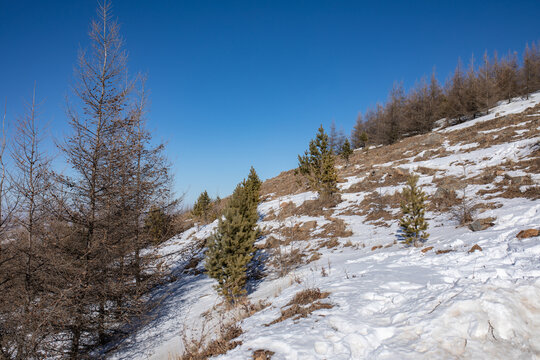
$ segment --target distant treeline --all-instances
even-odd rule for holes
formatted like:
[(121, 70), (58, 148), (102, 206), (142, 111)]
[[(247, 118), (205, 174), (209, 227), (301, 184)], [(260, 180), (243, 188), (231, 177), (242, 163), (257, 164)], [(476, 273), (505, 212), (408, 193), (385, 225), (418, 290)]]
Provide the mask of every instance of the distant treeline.
[[(479, 63), (472, 57), (466, 69), (460, 59), (453, 74), (442, 87), (433, 72), (430, 78), (423, 77), (407, 94), (401, 83), (395, 83), (385, 104), (378, 104), (359, 116), (351, 134), (351, 143), (355, 149), (365, 146), (366, 135), (370, 144), (392, 144), (401, 138), (431, 131), (436, 121), (443, 118), (451, 119), (457, 123), (465, 121), (487, 113), (498, 101), (511, 99), (518, 96), (526, 97), (531, 93), (540, 89), (540, 41), (526, 46), (520, 63), (516, 52), (510, 53), (500, 59), (496, 53), (490, 58), (486, 52)], [(335, 131), (335, 124), (329, 134), (335, 150), (340, 149), (340, 137)]]

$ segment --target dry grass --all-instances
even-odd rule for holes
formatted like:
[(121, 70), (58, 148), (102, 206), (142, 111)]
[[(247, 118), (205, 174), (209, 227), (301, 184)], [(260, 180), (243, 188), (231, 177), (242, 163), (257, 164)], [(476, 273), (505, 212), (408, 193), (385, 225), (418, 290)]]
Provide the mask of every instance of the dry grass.
[(184, 354), (177, 359), (179, 360), (205, 360), (211, 357), (223, 354), (235, 348), (236, 346), (241, 345), (241, 341), (232, 341), (236, 338), (240, 336), (243, 332), (241, 328), (235, 324), (227, 326), (221, 326), (217, 338), (207, 343), (205, 335), (198, 339), (192, 339), (188, 342), (184, 341)]
[(281, 311), (281, 316), (265, 326), (269, 326), (286, 320), (290, 318), (297, 320), (308, 316), (315, 311), (321, 309), (329, 309), (333, 307), (332, 304), (320, 302), (319, 300), (329, 297), (329, 292), (322, 292), (317, 288), (310, 288), (298, 292), (294, 297)]
[(509, 187), (501, 194), (496, 197), (509, 198), (526, 198), (532, 200), (536, 200), (540, 199), (540, 186), (536, 185), (537, 186), (530, 187), (523, 191), (520, 190), (519, 187)]
[(325, 247), (328, 249), (330, 249), (337, 248), (340, 244), (337, 238), (334, 237), (320, 243), (318, 247), (318, 249)]
[[(229, 318), (229, 320), (225, 320), (223, 309), (216, 312), (216, 308), (209, 310), (202, 314), (202, 322), (200, 331), (189, 338), (186, 337), (186, 329), (184, 329), (182, 336), (182, 340), (184, 347), (184, 354), (176, 359), (181, 360), (203, 360), (223, 354), (242, 344), (242, 341), (233, 341), (243, 333), (242, 328), (237, 325), (238, 322), (269, 306), (269, 303), (262, 301), (254, 304), (245, 299), (239, 301), (230, 309)], [(211, 319), (215, 314), (219, 316), (216, 330), (212, 332), (208, 329)], [(214, 332), (214, 338), (210, 335)]]
[(475, 245), (471, 247), (471, 249), (467, 252), (470, 253), (474, 253), (476, 251), (483, 251), (481, 247), (477, 244), (475, 244)]
[[(267, 180), (262, 184), (261, 189), (261, 197), (264, 198), (269, 199), (286, 195), (298, 193), (307, 191), (308, 188), (301, 176), (295, 175), (294, 169), (280, 173), (278, 176)], [(271, 198), (269, 194), (273, 194)]]
[(295, 305), (293, 304), (301, 305), (305, 305), (314, 302), (314, 301), (328, 297), (330, 293), (328, 292), (321, 292), (319, 288), (309, 288), (296, 293), (292, 300), (286, 306)]
[(392, 194), (381, 195), (378, 191), (374, 191), (367, 195), (360, 204), (358, 214), (365, 216), (367, 221), (376, 222), (381, 225), (387, 226), (387, 221), (396, 220), (399, 216), (399, 214), (394, 214), (388, 210), (400, 208), (401, 195), (398, 191)]
[(436, 253), (437, 255), (449, 253), (455, 251), (451, 249), (446, 249), (444, 250), (437, 250)]
[(278, 215), (273, 211), (265, 216), (265, 221), (280, 219), (285, 219), (292, 216), (301, 216), (303, 215), (315, 217), (325, 216), (329, 216), (333, 213), (332, 209), (341, 202), (341, 198), (337, 193), (335, 196), (304, 201), (301, 205), (297, 206), (291, 202), (285, 202), (280, 205), (280, 209)]
[(366, 177), (361, 181), (352, 185), (342, 192), (346, 193), (369, 192), (374, 191), (381, 187), (402, 185), (406, 183), (407, 179), (410, 175), (410, 173), (399, 168), (393, 167), (377, 167), (371, 169)]
[(278, 277), (282, 277), (286, 275), (300, 266), (304, 264), (304, 260), (305, 254), (298, 248), (292, 248), (288, 251), (284, 252), (281, 247), (276, 247), (272, 253), (272, 258), (268, 261), (268, 265), (274, 269), (277, 273)]
[(466, 199), (461, 199), (458, 205), (451, 209), (452, 218), (458, 222), (460, 226), (467, 225), (471, 223), (475, 220), (476, 210), (470, 201)]
[(260, 350), (255, 350), (253, 353), (252, 359), (255, 360), (270, 360), (275, 353), (269, 350), (259, 349)]
[(439, 188), (435, 196), (430, 197), (427, 205), (427, 209), (431, 211), (437, 211), (441, 213), (443, 212), (447, 212), (453, 208), (461, 203), (462, 201), (457, 195), (456, 191), (454, 190), (443, 189)]
[(308, 260), (307, 263), (311, 263), (311, 262), (319, 260), (321, 257), (321, 253), (320, 253), (316, 251), (314, 251), (311, 256)]
[(311, 200), (306, 201), (296, 208), (295, 211), (290, 215), (304, 215), (316, 217), (323, 216), (327, 216), (333, 213), (331, 209), (341, 202), (341, 199), (339, 195), (336, 196)]
[(422, 253), (425, 253), (433, 249), (433, 246), (428, 246), (430, 247), (426, 247), (421, 250)]
[(308, 222), (296, 224), (292, 226), (285, 226), (279, 229), (279, 233), (285, 238), (285, 242), (282, 244), (288, 244), (293, 241), (303, 241), (311, 239), (311, 232), (316, 229), (317, 225), (317, 221), (310, 221)]
[(342, 245), (345, 247), (352, 247), (354, 246), (350, 239), (349, 239)]
[(436, 169), (431, 168), (422, 166), (420, 166), (415, 170), (418, 172), (424, 175), (431, 176), (433, 176), (437, 174), (438, 170)]
[[(540, 185), (534, 183), (530, 175), (513, 177), (505, 174), (502, 181), (493, 184), (497, 185), (490, 189), (483, 189), (478, 191), (477, 195), (483, 196), (487, 199), (502, 198), (527, 198), (532, 200), (536, 200), (540, 199)], [(513, 169), (518, 169), (515, 162)], [(521, 187), (523, 186), (527, 187), (522, 191)], [(535, 162), (540, 162), (537, 158)], [(529, 169), (531, 166), (527, 166)], [(486, 195), (492, 195), (490, 196), (485, 196)]]
[(338, 237), (342, 238), (349, 237), (353, 235), (352, 231), (348, 229), (346, 223), (342, 219), (331, 217), (326, 217), (326, 220), (331, 221), (322, 227), (323, 231), (316, 236), (321, 237)]
[[(535, 107), (519, 114), (512, 114), (504, 116), (488, 121), (476, 124), (462, 131), (457, 131), (451, 132), (447, 135), (447, 139), (451, 145), (463, 144), (476, 142), (480, 145), (473, 149), (463, 150), (464, 152), (471, 151), (476, 149), (489, 147), (500, 144), (511, 142), (520, 139), (535, 137), (539, 134), (538, 127), (540, 124), (540, 115), (537, 115), (540, 108), (537, 104)], [(515, 130), (528, 130), (518, 135)], [(482, 131), (491, 131), (488, 133), (482, 133)], [(537, 116), (529, 116), (534, 114)]]
[[(315, 261), (320, 258), (320, 254), (314, 252), (307, 261), (305, 260), (306, 254), (301, 250), (302, 246), (294, 243), (297, 241), (304, 241), (313, 239), (314, 237), (321, 238), (328, 238), (327, 240), (319, 244), (318, 249), (325, 247), (329, 249), (338, 247), (340, 244), (338, 238), (350, 237), (354, 233), (347, 229), (346, 223), (341, 219), (337, 218), (327, 217), (328, 223), (323, 226), (322, 231), (313, 236), (312, 232), (316, 229), (317, 221), (311, 221), (295, 225), (291, 227), (282, 227), (278, 231), (284, 240), (280, 240), (273, 236), (270, 236), (266, 239), (265, 248), (271, 249), (271, 257), (268, 262), (269, 266), (274, 269), (279, 277), (284, 276), (305, 263)], [(291, 248), (284, 251), (283, 246), (290, 246)]]

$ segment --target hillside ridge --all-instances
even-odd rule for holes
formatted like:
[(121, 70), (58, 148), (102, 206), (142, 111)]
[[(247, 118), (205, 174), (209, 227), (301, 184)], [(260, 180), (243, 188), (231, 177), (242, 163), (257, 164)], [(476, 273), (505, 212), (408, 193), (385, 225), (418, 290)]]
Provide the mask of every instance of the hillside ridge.
[[(263, 182), (259, 227), (264, 234), (256, 245), (267, 259), (264, 277), (250, 283), (249, 304), (242, 309), (230, 310), (223, 305), (213, 288), (213, 281), (204, 274), (204, 241), (215, 229), (216, 223), (196, 225), (162, 244), (159, 250), (164, 264), (170, 267), (171, 281), (153, 295), (159, 302), (150, 321), (108, 353), (107, 359), (166, 359), (181, 355), (185, 345), (202, 344), (220, 334), (223, 324), (236, 324), (240, 329), (232, 348), (218, 359), (249, 359), (264, 355), (276, 359), (298, 359), (491, 358), (532, 358), (540, 356), (540, 268), (537, 261), (540, 250), (539, 237), (517, 238), (519, 231), (540, 228), (540, 91), (526, 99), (500, 104), (483, 117), (405, 139), (391, 145), (355, 150), (348, 165), (338, 159), (340, 203), (328, 208), (317, 206), (317, 196), (290, 170)], [(400, 192), (410, 173), (418, 174), (429, 201), (427, 216), (430, 236), (422, 248), (408, 247), (400, 242), (398, 227)], [(295, 295), (317, 288), (323, 296), (295, 305)], [(473, 218), (463, 219), (463, 210), (468, 210)]]

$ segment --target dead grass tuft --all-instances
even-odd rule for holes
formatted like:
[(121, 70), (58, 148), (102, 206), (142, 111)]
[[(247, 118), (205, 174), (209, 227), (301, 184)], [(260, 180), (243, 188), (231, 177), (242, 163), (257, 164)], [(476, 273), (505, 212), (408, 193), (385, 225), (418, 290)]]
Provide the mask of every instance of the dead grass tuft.
[(337, 238), (333, 237), (323, 242), (319, 245), (318, 249), (325, 247), (328, 249), (332, 249), (338, 247), (340, 244)]
[(311, 263), (311, 262), (319, 260), (321, 258), (321, 254), (319, 252), (315, 251), (316, 252), (313, 252), (311, 256), (308, 260), (307, 263)]
[(455, 251), (451, 249), (445, 249), (443, 250), (437, 250), (436, 253), (437, 255), (449, 253)]
[(321, 309), (329, 309), (333, 307), (332, 304), (320, 302), (319, 300), (329, 297), (329, 292), (322, 292), (317, 288), (312, 288), (303, 290), (296, 294), (292, 300), (281, 310), (281, 316), (265, 326), (269, 326), (281, 322), (290, 318), (297, 320), (308, 316), (315, 311)]
[(252, 359), (255, 360), (270, 360), (275, 353), (269, 350), (259, 349), (257, 351), (256, 349), (253, 353)]
[(468, 253), (472, 253), (476, 251), (482, 251), (482, 248), (477, 244), (475, 244), (475, 245), (471, 247), (471, 248), (468, 252)]
[(429, 246), (429, 247), (424, 248), (420, 251), (423, 253), (425, 253), (433, 249), (433, 246)]
[(345, 247), (352, 247), (354, 246), (350, 239), (348, 239), (347, 242), (346, 242), (342, 245)]
[(301, 305), (305, 305), (313, 302), (317, 300), (323, 299), (328, 297), (330, 293), (328, 292), (323, 292), (318, 288), (311, 288), (300, 291), (294, 295), (293, 299), (285, 306), (295, 305), (293, 304)]
[(330, 222), (323, 226), (323, 231), (317, 236), (324, 237), (338, 237), (342, 238), (349, 237), (353, 235), (352, 231), (347, 229), (347, 225), (342, 219), (331, 217), (326, 217)]
[(229, 351), (242, 344), (242, 341), (232, 341), (236, 338), (240, 336), (243, 332), (241, 328), (235, 324), (233, 325), (225, 326), (221, 326), (220, 331), (217, 338), (205, 344), (206, 340), (205, 338), (199, 339), (186, 344), (184, 344), (185, 350), (183, 355), (177, 358), (179, 360), (205, 360), (212, 357), (224, 354)]
[(308, 316), (312, 313), (317, 310), (324, 309), (329, 309), (333, 308), (333, 304), (319, 302), (311, 303), (309, 307), (303, 307), (298, 305), (294, 305), (281, 311), (281, 316), (277, 319), (266, 325), (268, 326), (284, 321), (290, 318), (293, 318), (293, 320), (298, 320), (304, 318)]

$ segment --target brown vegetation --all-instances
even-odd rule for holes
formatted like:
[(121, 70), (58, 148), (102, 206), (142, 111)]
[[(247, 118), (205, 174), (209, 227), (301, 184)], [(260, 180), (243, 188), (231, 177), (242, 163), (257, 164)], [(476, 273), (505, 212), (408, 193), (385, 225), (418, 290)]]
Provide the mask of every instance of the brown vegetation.
[(304, 192), (308, 190), (308, 186), (301, 181), (299, 179), (294, 170), (290, 170), (281, 173), (277, 176), (273, 178), (267, 180), (262, 184), (261, 191), (261, 198), (265, 201), (270, 200), (277, 197)]
[(437, 255), (449, 253), (455, 251), (451, 249), (445, 249), (443, 250), (437, 250), (436, 253)]
[(523, 230), (519, 232), (516, 236), (518, 239), (522, 239), (527, 238), (540, 236), (540, 230), (536, 229), (526, 229), (528, 230)]
[(476, 251), (482, 251), (482, 248), (477, 244), (475, 244), (475, 245), (471, 247), (471, 248), (468, 252), (468, 253), (472, 253)]
[(300, 291), (294, 297), (281, 311), (281, 316), (265, 326), (269, 326), (281, 322), (290, 318), (297, 320), (308, 316), (315, 311), (321, 309), (329, 309), (333, 307), (332, 304), (320, 302), (319, 300), (329, 297), (329, 292), (322, 292), (317, 287)]
[(270, 360), (275, 353), (269, 350), (260, 349), (253, 351), (253, 360)]
[(205, 360), (211, 357), (224, 354), (229, 351), (242, 344), (241, 341), (232, 341), (236, 338), (240, 336), (243, 332), (239, 326), (232, 324), (234, 325), (222, 326), (220, 327), (220, 331), (216, 338), (207, 344), (205, 343), (206, 339), (204, 337), (195, 341), (195, 339), (188, 343), (184, 343), (185, 347), (183, 355), (178, 358), (178, 360)]

